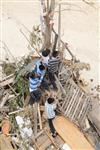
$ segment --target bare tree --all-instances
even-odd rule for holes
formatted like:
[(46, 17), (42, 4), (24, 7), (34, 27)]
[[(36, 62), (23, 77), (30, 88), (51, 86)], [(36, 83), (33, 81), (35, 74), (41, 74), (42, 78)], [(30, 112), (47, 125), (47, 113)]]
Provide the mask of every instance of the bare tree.
[(41, 0), (41, 9), (42, 7), (41, 14), (41, 28), (42, 26), (41, 30), (42, 28), (43, 42), (43, 48), (50, 48), (51, 46), (51, 34), (53, 26), (53, 20), (55, 5), (55, 0)]

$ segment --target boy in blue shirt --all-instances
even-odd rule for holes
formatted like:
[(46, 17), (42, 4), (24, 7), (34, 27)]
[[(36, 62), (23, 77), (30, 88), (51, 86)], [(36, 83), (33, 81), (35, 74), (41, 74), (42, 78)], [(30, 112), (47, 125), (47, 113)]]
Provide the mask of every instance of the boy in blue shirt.
[(35, 72), (31, 72), (33, 73), (30, 73), (29, 80), (29, 85), (30, 97), (29, 104), (32, 105), (33, 105), (34, 102), (39, 102), (42, 94), (40, 88), (39, 88), (41, 84), (40, 78), (39, 78)]
[(45, 76), (46, 72), (46, 68), (42, 63), (39, 59), (39, 61), (37, 61), (35, 69), (32, 71), (35, 72), (40, 79), (41, 85), (41, 87), (45, 89), (45, 90), (49, 90), (49, 87), (47, 82), (46, 81)]

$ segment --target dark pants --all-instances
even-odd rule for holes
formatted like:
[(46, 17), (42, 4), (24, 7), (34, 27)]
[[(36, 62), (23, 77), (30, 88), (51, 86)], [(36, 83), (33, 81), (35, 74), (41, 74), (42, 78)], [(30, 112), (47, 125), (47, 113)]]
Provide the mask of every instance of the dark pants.
[(33, 90), (30, 94), (30, 97), (29, 104), (32, 105), (36, 102), (38, 103), (39, 102), (42, 95), (41, 91), (39, 89), (34, 91)]
[(54, 118), (50, 119), (48, 119), (49, 126), (52, 133), (53, 134), (54, 134), (56, 130), (55, 129), (53, 124), (53, 120)]
[(43, 81), (41, 83), (41, 87), (46, 90), (49, 90), (49, 86), (46, 80), (44, 78)]
[(56, 82), (56, 80), (54, 74), (50, 72), (48, 72), (48, 74), (50, 81), (53, 86), (54, 89), (57, 89)]

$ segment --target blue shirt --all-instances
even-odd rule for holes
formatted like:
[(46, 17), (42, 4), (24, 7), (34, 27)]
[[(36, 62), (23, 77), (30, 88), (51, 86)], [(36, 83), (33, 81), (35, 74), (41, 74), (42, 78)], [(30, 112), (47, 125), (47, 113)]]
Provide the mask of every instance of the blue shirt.
[(40, 81), (42, 82), (43, 79), (45, 75), (46, 71), (47, 70), (42, 70), (42, 72), (39, 68), (40, 64), (41, 66), (41, 61), (40, 60), (36, 62), (36, 65), (35, 70), (32, 71), (36, 71), (34, 72), (40, 76)]
[(37, 90), (40, 85), (40, 79), (38, 78), (29, 78), (29, 91), (31, 92)]

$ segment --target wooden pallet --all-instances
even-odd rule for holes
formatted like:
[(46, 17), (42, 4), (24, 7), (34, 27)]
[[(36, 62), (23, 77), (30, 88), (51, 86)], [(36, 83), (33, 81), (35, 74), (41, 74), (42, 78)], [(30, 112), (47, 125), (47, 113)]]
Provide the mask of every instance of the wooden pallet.
[(35, 138), (34, 143), (35, 148), (38, 150), (59, 150), (58, 142), (57, 144), (54, 139), (49, 132), (45, 129), (43, 130), (42, 130), (41, 134)]
[[(61, 89), (63, 88), (62, 92), (65, 96), (62, 100), (60, 106), (62, 114), (67, 117), (72, 121), (78, 125), (82, 124), (84, 123), (87, 116), (90, 110), (91, 106), (91, 97), (86, 93), (79, 87), (78, 86), (73, 80), (71, 77), (70, 79), (66, 80), (59, 82), (59, 87), (60, 85)], [(60, 81), (60, 79), (58, 80)], [(64, 81), (64, 85), (63, 83)]]

